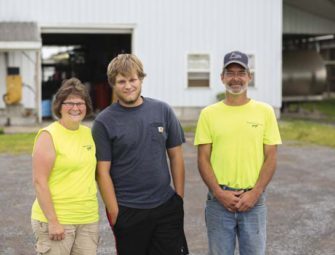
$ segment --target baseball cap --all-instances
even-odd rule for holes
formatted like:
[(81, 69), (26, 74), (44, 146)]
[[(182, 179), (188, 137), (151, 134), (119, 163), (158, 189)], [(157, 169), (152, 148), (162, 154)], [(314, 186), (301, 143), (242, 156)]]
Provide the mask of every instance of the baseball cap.
[(239, 51), (234, 51), (227, 53), (224, 57), (224, 64), (223, 68), (225, 69), (227, 66), (233, 63), (239, 64), (240, 65), (246, 69), (249, 69), (248, 62), (248, 57), (246, 54)]

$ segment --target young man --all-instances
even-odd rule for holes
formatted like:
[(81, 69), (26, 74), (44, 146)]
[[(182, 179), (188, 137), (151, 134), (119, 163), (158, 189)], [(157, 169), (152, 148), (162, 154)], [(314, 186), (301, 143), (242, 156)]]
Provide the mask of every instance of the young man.
[[(118, 99), (117, 103), (111, 105), (98, 115), (94, 123), (92, 131), (96, 146), (98, 163), (97, 168), (97, 181), (106, 207), (108, 219), (115, 236), (118, 255), (174, 255), (187, 254), (187, 247), (183, 229), (184, 166), (182, 144), (185, 140), (180, 124), (170, 107), (165, 103), (141, 96), (141, 87), (145, 75), (141, 61), (136, 56), (129, 54), (121, 54), (112, 60), (108, 67), (107, 74), (109, 83), (112, 87)], [(174, 189), (170, 186), (170, 174), (166, 156), (166, 151), (169, 160)]]
[(226, 89), (226, 98), (222, 101), (207, 107), (201, 111), (195, 135), (195, 145), (198, 145), (198, 167), (201, 175), (209, 190), (208, 198), (206, 206), (206, 222), (208, 234), (210, 255), (234, 255), (236, 237), (238, 238), (240, 255), (260, 255), (265, 254), (266, 233), (266, 215), (265, 196), (264, 192), (275, 171), (277, 158), (276, 145), (281, 144), (281, 140), (276, 119), (273, 109), (268, 105), (251, 99), (247, 97), (248, 84), (252, 78), (249, 69), (247, 55), (241, 52), (235, 51), (225, 55), (221, 79)]

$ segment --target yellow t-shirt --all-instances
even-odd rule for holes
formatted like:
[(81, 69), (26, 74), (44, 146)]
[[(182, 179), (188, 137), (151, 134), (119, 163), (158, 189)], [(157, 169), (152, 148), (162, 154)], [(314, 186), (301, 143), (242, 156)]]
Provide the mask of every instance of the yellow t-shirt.
[(247, 104), (240, 106), (229, 106), (221, 102), (214, 104), (203, 109), (200, 115), (197, 125), (194, 144), (196, 145), (203, 144), (212, 144), (211, 160), (211, 164), (219, 184), (240, 189), (252, 188), (256, 184), (264, 159), (263, 144), (272, 145), (281, 144), (281, 140), (275, 115), (271, 106), (251, 99)]
[[(95, 145), (91, 134), (91, 130), (87, 127), (80, 125), (79, 129), (74, 131), (66, 129), (57, 121), (39, 131), (35, 139), (35, 143), (40, 133), (44, 131), (49, 132), (52, 138), (56, 153), (56, 157), (53, 168), (49, 177), (48, 183), (53, 203), (56, 213), (58, 219), (61, 224), (85, 224), (97, 222), (99, 220), (97, 194), (95, 178), (96, 161), (95, 154)], [(36, 199), (32, 207), (32, 219), (38, 220), (44, 222), (48, 222)]]

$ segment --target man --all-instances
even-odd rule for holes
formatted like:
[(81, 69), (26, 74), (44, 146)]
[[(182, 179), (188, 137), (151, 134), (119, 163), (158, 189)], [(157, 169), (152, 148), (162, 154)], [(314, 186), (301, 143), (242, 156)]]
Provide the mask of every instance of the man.
[[(97, 152), (97, 180), (102, 197), (106, 207), (108, 219), (115, 236), (118, 255), (174, 255), (187, 254), (187, 247), (183, 229), (184, 166), (182, 144), (185, 140), (180, 124), (170, 107), (166, 104), (157, 100), (141, 96), (141, 88), (145, 75), (141, 61), (136, 56), (129, 54), (120, 54), (110, 62), (107, 72), (108, 80), (118, 99), (117, 103), (111, 105), (98, 115), (94, 123), (92, 130)], [(173, 183), (175, 190), (170, 186), (170, 174), (166, 154), (168, 155)]]
[(265, 196), (264, 192), (275, 171), (277, 154), (275, 145), (282, 144), (274, 112), (270, 106), (247, 97), (248, 84), (252, 79), (248, 65), (248, 56), (238, 50), (225, 55), (223, 70), (221, 74), (221, 79), (226, 89), (226, 96), (224, 100), (203, 109), (198, 121), (195, 137), (195, 145), (198, 145), (198, 167), (201, 175), (209, 190), (206, 208), (206, 222), (208, 234), (210, 255), (234, 255), (236, 237), (238, 238), (240, 255), (260, 255), (265, 254), (266, 231), (266, 217)]

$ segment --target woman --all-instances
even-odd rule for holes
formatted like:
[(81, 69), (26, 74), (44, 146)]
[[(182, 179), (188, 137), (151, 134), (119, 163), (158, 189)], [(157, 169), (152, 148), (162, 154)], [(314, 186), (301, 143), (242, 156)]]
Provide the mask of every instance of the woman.
[(95, 171), (96, 165), (95, 148), (90, 129), (80, 124), (84, 117), (92, 112), (91, 100), (85, 87), (76, 77), (65, 81), (57, 92), (53, 106), (53, 110), (59, 120), (40, 130), (36, 137), (32, 157), (33, 175), (33, 182), (36, 193), (36, 199), (32, 207), (32, 226), (36, 241), (35, 247), (37, 254), (86, 255), (96, 254), (98, 239), (98, 222), (99, 218), (98, 211), (97, 190), (95, 180)]

